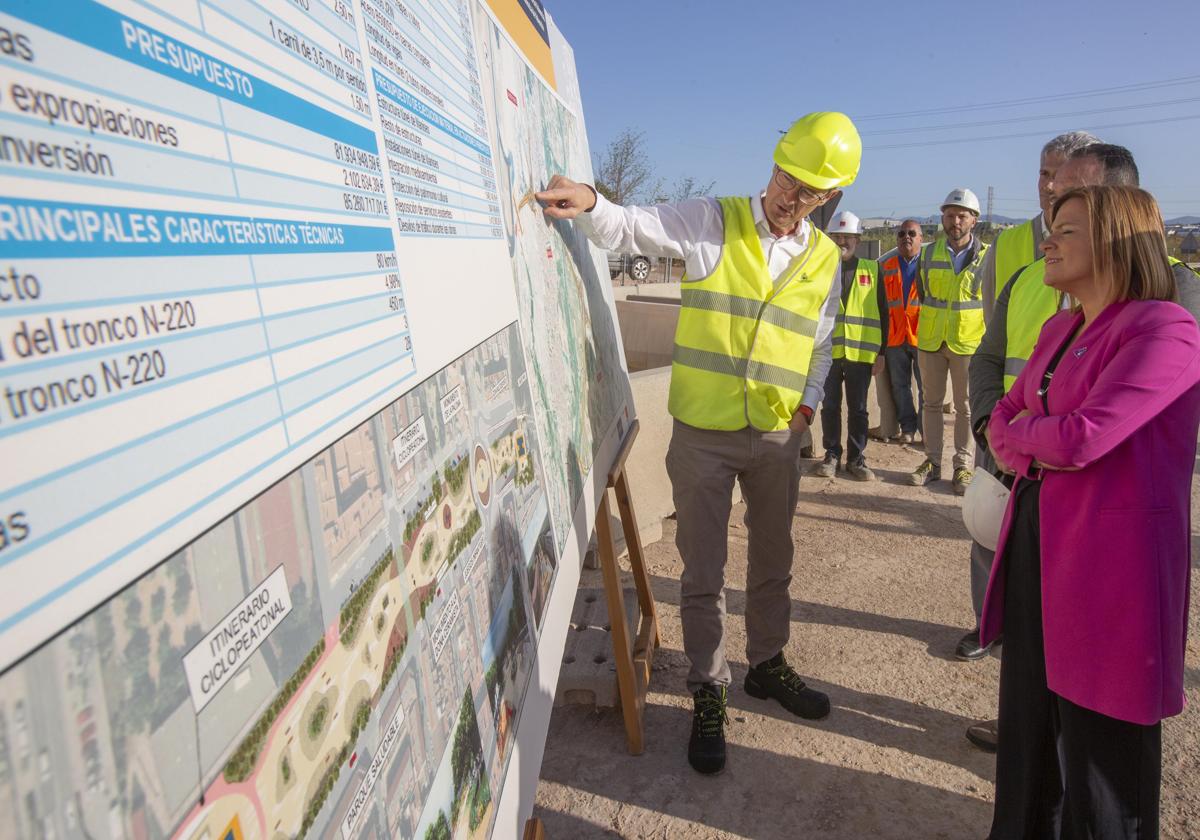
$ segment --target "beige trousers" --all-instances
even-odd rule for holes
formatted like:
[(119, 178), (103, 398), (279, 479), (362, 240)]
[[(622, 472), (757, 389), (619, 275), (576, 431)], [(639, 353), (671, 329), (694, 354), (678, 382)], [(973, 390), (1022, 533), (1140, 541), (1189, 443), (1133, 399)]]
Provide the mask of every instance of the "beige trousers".
[(790, 530), (798, 498), (800, 437), (787, 430), (765, 433), (748, 428), (733, 432), (696, 429), (676, 420), (666, 459), (677, 516), (676, 542), (683, 562), (680, 605), (684, 651), (691, 664), (687, 680), (689, 692), (709, 683), (729, 684), (731, 677), (725, 653), (725, 569), (728, 549), (727, 537), (734, 481), (739, 481), (746, 508), (745, 521), (749, 541), (745, 607), (748, 663), (755, 666), (781, 652), (789, 640), (791, 613), (790, 583), (794, 548)]
[(924, 443), (927, 458), (940, 468), (942, 458), (944, 431), (943, 407), (946, 397), (947, 376), (951, 382), (953, 404), (955, 409), (953, 438), (955, 452), (953, 459), (953, 468), (969, 468), (972, 462), (972, 441), (970, 407), (968, 400), (968, 367), (971, 356), (953, 353), (944, 342), (937, 351), (919, 350), (918, 363), (922, 379), (924, 401), (922, 408)]

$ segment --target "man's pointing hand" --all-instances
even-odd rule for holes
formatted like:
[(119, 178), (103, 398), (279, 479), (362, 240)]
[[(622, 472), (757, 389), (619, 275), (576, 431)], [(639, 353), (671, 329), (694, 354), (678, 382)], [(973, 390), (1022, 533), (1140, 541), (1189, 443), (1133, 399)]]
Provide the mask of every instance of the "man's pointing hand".
[(585, 184), (574, 182), (560, 174), (552, 176), (545, 190), (536, 193), (534, 197), (544, 205), (544, 214), (551, 219), (573, 219), (581, 213), (592, 209), (596, 202), (596, 195), (592, 188)]

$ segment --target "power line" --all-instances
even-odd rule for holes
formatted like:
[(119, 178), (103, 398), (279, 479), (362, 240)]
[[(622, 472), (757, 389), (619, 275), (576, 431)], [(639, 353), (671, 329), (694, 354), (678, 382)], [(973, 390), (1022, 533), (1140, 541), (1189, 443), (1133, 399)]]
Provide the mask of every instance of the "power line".
[(948, 106), (917, 111), (906, 111), (876, 114), (854, 117), (856, 122), (872, 120), (923, 116), (947, 113), (956, 113), (1074, 99), (1086, 98), (1191, 84), (1200, 82), (1200, 76), (1188, 76), (1149, 82), (1065, 93), (965, 105)]
[(1028, 122), (1045, 119), (1056, 119), (1109, 113), (1127, 110), (1147, 109), (1195, 102), (1200, 101), (1200, 97), (1185, 98), (1147, 103), (1142, 103), (1053, 114), (1047, 114), (963, 123), (890, 129), (876, 131), (862, 132), (863, 137), (950, 130)]
[[(946, 145), (964, 143), (978, 143), (998, 140), (1045, 136), (1049, 130), (988, 136), (924, 141), (884, 145), (873, 145), (869, 147), (871, 151), (909, 148), (936, 145)], [(1200, 114), (1102, 125), (1086, 126), (1087, 129), (1095, 130), (1169, 123), (1200, 119)]]

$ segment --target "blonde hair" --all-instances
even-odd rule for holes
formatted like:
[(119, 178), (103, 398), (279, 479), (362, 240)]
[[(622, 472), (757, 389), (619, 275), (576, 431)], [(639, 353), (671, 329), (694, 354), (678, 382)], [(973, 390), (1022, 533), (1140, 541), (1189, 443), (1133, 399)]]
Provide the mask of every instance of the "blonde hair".
[(1085, 204), (1090, 225), (1091, 245), (1095, 277), (1111, 279), (1109, 302), (1120, 302), (1128, 300), (1162, 300), (1178, 302), (1178, 294), (1167, 252), (1163, 218), (1155, 199), (1147, 192), (1137, 187), (1104, 185), (1083, 187), (1071, 190), (1054, 200), (1050, 216), (1051, 221), (1063, 205), (1074, 199), (1081, 199)]

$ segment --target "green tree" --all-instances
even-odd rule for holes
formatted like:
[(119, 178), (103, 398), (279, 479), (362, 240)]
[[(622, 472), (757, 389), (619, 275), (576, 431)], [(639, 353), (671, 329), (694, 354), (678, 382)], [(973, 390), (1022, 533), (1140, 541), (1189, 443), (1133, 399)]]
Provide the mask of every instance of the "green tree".
[(140, 623), (143, 609), (142, 604), (135, 591), (132, 589), (127, 590), (124, 598), (125, 610), (125, 620), (127, 625), (132, 626)]
[(165, 613), (166, 597), (166, 592), (165, 587), (160, 586), (152, 593), (150, 605), (150, 614), (152, 623), (157, 623), (161, 621)]
[(182, 616), (186, 610), (189, 603), (193, 586), (190, 574), (188, 574), (186, 570), (182, 570), (180, 574), (176, 577), (172, 597), (173, 610), (177, 616)]
[(439, 812), (438, 818), (436, 822), (428, 827), (425, 836), (425, 840), (449, 840), (452, 836), (452, 831), (445, 812)]
[(463, 793), (467, 790), (477, 774), (482, 752), (482, 744), (475, 717), (474, 705), (468, 688), (464, 693), (453, 741), (451, 759), (454, 794), (456, 806)]
[(131, 671), (139, 672), (148, 671), (150, 648), (150, 639), (148, 631), (140, 626), (133, 629), (123, 652), (124, 657)]

